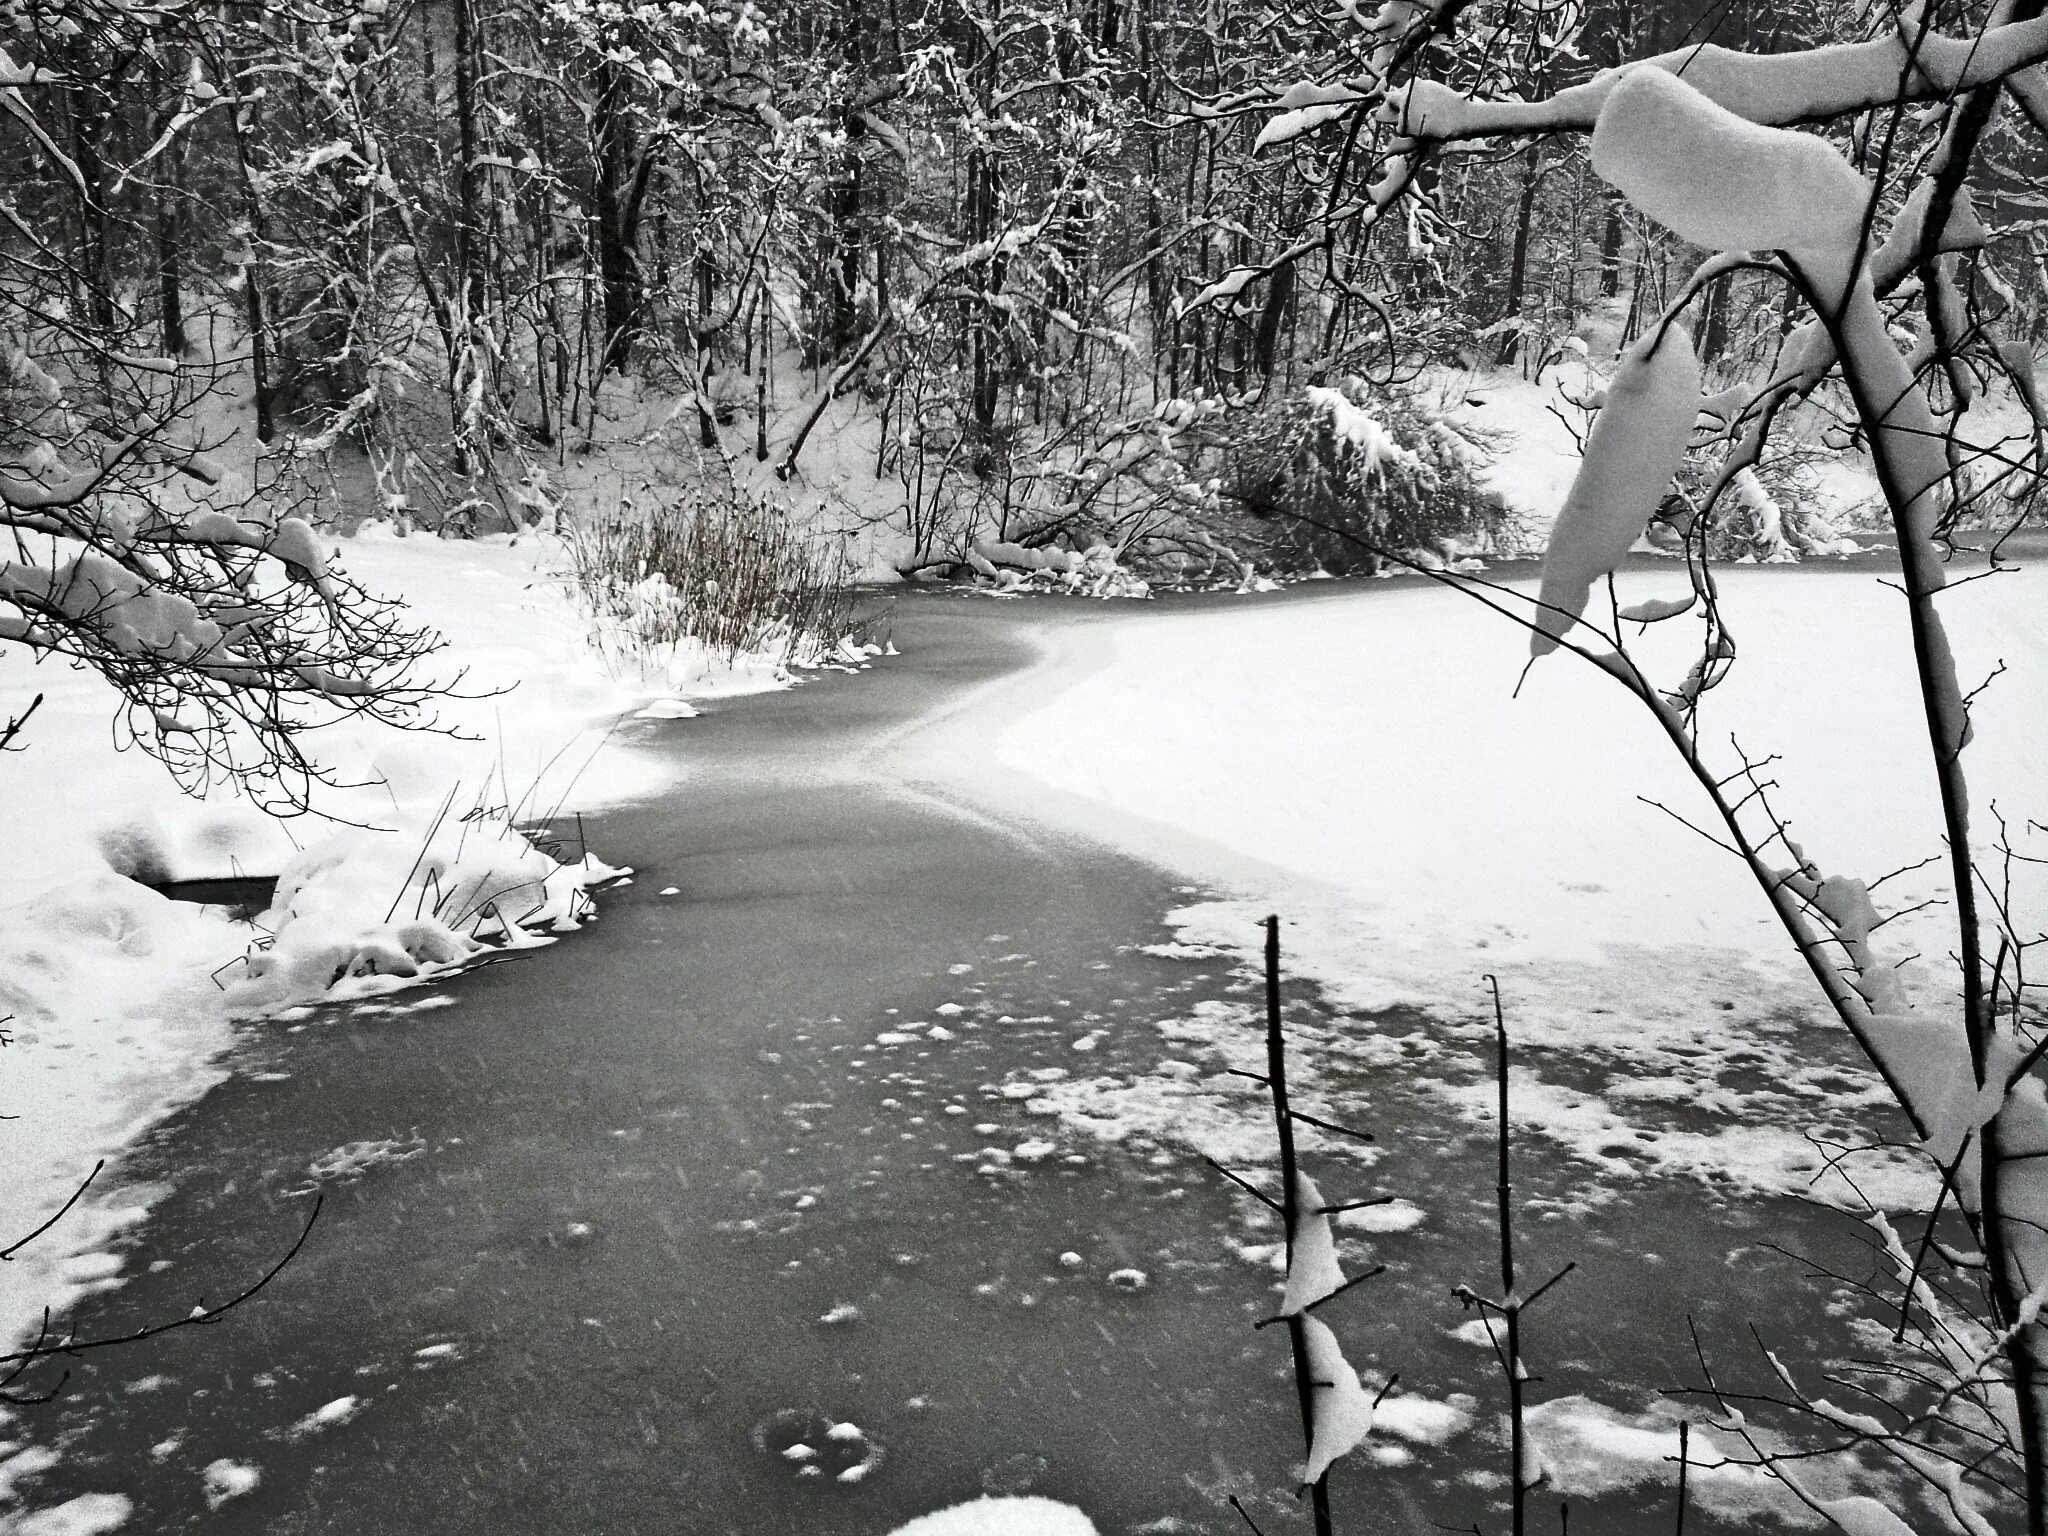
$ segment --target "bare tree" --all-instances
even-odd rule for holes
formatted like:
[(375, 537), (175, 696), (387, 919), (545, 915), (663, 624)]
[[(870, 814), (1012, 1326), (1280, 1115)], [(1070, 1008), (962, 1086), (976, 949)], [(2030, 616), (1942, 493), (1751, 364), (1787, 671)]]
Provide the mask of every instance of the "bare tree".
[[(123, 160), (112, 130), (98, 134), (89, 170), (43, 124), (48, 113), (114, 115), (132, 105), (89, 69), (81, 42), (78, 73), (0, 62), (11, 123), (22, 129), (41, 172), (36, 221), (15, 216), (0, 246), (0, 531), (0, 644), (87, 666), (109, 680), (127, 704), (126, 730), (190, 784), (220, 773), (243, 780), (282, 808), (300, 807), (318, 768), (301, 743), (305, 729), (350, 713), (407, 725), (426, 724), (431, 696), (415, 667), (438, 644), (395, 604), (372, 597), (332, 564), (314, 528), (279, 505), (270, 458), (233, 420), (234, 390), (245, 358), (164, 353), (114, 266), (90, 250), (139, 240), (115, 188), (151, 176), (203, 113), (175, 113)], [(107, 49), (159, 50), (165, 71), (179, 54), (179, 43), (130, 18), (130, 36), (102, 34)], [(85, 256), (66, 228), (90, 230)]]

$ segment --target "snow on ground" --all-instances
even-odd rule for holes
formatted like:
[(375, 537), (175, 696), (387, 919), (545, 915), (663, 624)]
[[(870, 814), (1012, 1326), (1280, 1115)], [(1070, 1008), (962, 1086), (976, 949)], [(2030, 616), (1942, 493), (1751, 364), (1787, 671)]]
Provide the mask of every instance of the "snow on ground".
[[(425, 735), (346, 723), (308, 738), (319, 759), (359, 786), (318, 795), (319, 816), (277, 823), (228, 792), (189, 800), (152, 759), (115, 749), (113, 692), (91, 674), (0, 657), (0, 718), (17, 712), (39, 691), (47, 697), (25, 731), (25, 749), (0, 761), (0, 1018), (8, 1035), (1, 1091), (0, 1156), (0, 1247), (34, 1229), (94, 1167), (146, 1127), (218, 1080), (232, 1015), (273, 1009), (324, 990), (338, 963), (391, 973), (462, 957), (463, 946), (421, 922), (423, 868), (439, 869), (436, 891), (523, 892), (500, 903), (545, 936), (574, 926), (582, 892), (611, 871), (571, 845), (559, 867), (511, 829), (511, 821), (614, 803), (652, 791), (674, 773), (671, 761), (630, 744), (650, 727), (617, 724), (628, 715), (685, 716), (688, 700), (781, 686), (787, 676), (765, 657), (729, 666), (693, 650), (626, 673), (608, 670), (585, 642), (585, 627), (553, 569), (548, 540), (398, 538), (379, 525), (339, 544), (340, 564), (372, 591), (404, 598), (451, 643), (428, 667), (461, 683), (439, 717), (450, 733)], [(89, 1200), (0, 1269), (0, 1331), (13, 1338), (84, 1289), (121, 1283), (102, 1247), (147, 1201), (132, 1188), (107, 1204)], [(250, 956), (258, 930), (215, 909), (174, 902), (138, 881), (284, 874), (294, 910), (262, 919), (277, 936), (270, 955)], [(343, 984), (358, 992), (407, 983), (388, 973)]]
[[(1514, 526), (1505, 541), (1508, 548), (1540, 551), (1578, 471), (1582, 455), (1574, 430), (1584, 435), (1594, 418), (1584, 405), (1602, 397), (1614, 373), (1624, 305), (1582, 322), (1577, 340), (1590, 343), (1589, 355), (1573, 351), (1551, 358), (1534, 378), (1517, 368), (1432, 366), (1419, 379), (1425, 402), (1452, 422), (1486, 432), (1491, 456), (1482, 477), (1513, 515)], [(1780, 423), (1778, 442), (1820, 452), (1798, 472), (1818, 510), (1842, 529), (1884, 525), (1881, 490), (1866, 453), (1856, 448), (1836, 449), (1831, 415), (1799, 406)], [(1955, 425), (1959, 442), (2010, 459), (2032, 440), (2031, 414), (2007, 386), (1997, 385), (1980, 393)], [(1716, 373), (1709, 388), (1729, 382)]]
[[(1853, 1134), (1883, 1098), (1870, 1075), (1845, 1062), (1806, 975), (1742, 867), (1644, 799), (1697, 819), (1706, 807), (1647, 714), (1609, 679), (1565, 655), (1536, 666), (1516, 698), (1525, 634), (1452, 591), (1419, 586), (1066, 627), (1056, 633), (1058, 686), (1034, 681), (999, 731), (974, 710), (932, 736), (932, 771), (974, 794), (1126, 848), (1222, 893), (1173, 914), (1181, 942), (1253, 955), (1265, 912), (1283, 913), (1287, 964), (1349, 1010), (1415, 1010), (1416, 1029), (1361, 1032), (1302, 1025), (1304, 1036), (1363, 1070), (1393, 1070), (1436, 1087), (1454, 1113), (1491, 1117), (1469, 1042), (1491, 1023), (1481, 977), (1497, 973), (1520, 1054), (1517, 1118), (1611, 1180), (1660, 1173), (1760, 1192), (1849, 1197), (1840, 1181), (1823, 1178), (1807, 1129)], [(1899, 598), (1868, 568), (1724, 571), (1722, 598), (1744, 658), (1710, 703), (1706, 739), (1780, 755), (1778, 802), (1821, 867), (1873, 878), (1941, 850)], [(1981, 700), (1973, 772), (1979, 798), (1996, 798), (2016, 829), (2048, 807), (2048, 765), (2041, 760), (2048, 573), (2036, 568), (1963, 586), (1946, 603), (1966, 686), (2002, 659), (2012, 671)], [(1043, 1111), (1099, 1135), (1189, 1133), (1236, 1156), (1229, 1104), (1204, 1087), (1228, 1053), (1229, 1019), (1197, 1017), (1163, 1024), (1175, 1061), (1138, 1082), (1071, 1080), (1045, 1092)], [(1910, 985), (1930, 1000), (1949, 987), (1938, 908), (1884, 929), (1891, 954), (1929, 956), (1905, 969)], [(1917, 1198), (1921, 1177), (1897, 1157), (1859, 1164), (1859, 1182), (1881, 1201)], [(1883, 887), (1894, 908), (1941, 894), (1941, 869), (1929, 865)], [(2048, 885), (2039, 866), (2015, 869), (2023, 910), (2041, 911)], [(1628, 572), (1623, 601), (1664, 593), (1681, 576)]]
[(1543, 531), (1561, 508), (1580, 463), (1579, 446), (1560, 417), (1577, 420), (1584, 415), (1570, 401), (1587, 398), (1599, 385), (1584, 363), (1574, 358), (1531, 381), (1514, 370), (1497, 369), (1454, 372), (1446, 368), (1426, 377), (1437, 406), (1451, 421), (1483, 427), (1496, 437), (1484, 479), (1516, 516), (1521, 528), (1510, 544), (1528, 540), (1540, 547)]

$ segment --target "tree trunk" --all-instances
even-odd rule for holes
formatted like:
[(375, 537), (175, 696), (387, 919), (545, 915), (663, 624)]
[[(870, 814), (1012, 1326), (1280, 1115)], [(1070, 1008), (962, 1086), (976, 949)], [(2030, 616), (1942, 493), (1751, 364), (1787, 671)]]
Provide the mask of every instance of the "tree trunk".
[(1512, 364), (1520, 353), (1521, 341), (1519, 322), (1525, 295), (1529, 241), (1534, 207), (1541, 171), (1538, 146), (1532, 143), (1526, 153), (1526, 164), (1518, 204), (1507, 291), (1502, 319), (1510, 325), (1500, 339), (1497, 360), (1502, 367)]
[[(183, 240), (182, 217), (184, 147), (182, 138), (169, 144), (162, 158), (162, 180), (155, 194), (155, 240), (160, 332), (165, 353), (175, 358), (183, 355), (188, 343), (182, 303)], [(175, 66), (166, 72), (176, 78)]]
[(641, 195), (650, 166), (635, 140), (624, 100), (626, 87), (615, 66), (607, 61), (597, 65), (598, 88), (594, 111), (597, 158), (595, 231), (598, 245), (598, 273), (604, 322), (604, 342), (598, 370), (599, 380), (614, 371), (623, 371), (630, 359), (643, 315), (644, 285), (637, 247)]
[[(996, 315), (989, 302), (1003, 289), (1008, 261), (992, 251), (978, 266), (973, 285), (982, 296), (981, 302), (970, 301), (968, 320), (970, 399), (969, 437), (974, 449), (971, 462), (977, 475), (986, 476), (995, 468), (993, 448), (1002, 372)], [(966, 158), (966, 240), (970, 247), (993, 243), (998, 229), (1001, 192), (1000, 169), (994, 155), (978, 140), (971, 145)], [(974, 33), (969, 68), (979, 111), (985, 118), (990, 114), (1000, 62), (977, 29)], [(994, 29), (999, 31), (999, 7)]]
[(1609, 195), (1606, 202), (1600, 245), (1600, 271), (1598, 293), (1602, 299), (1612, 299), (1618, 295), (1620, 279), (1620, 252), (1623, 230), (1622, 210), (1620, 200)]

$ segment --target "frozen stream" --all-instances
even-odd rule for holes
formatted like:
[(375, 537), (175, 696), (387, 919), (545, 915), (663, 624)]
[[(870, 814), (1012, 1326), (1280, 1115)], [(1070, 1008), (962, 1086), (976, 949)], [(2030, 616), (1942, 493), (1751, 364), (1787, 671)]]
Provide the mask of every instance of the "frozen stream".
[[(327, 1206), (304, 1252), (267, 1293), (220, 1325), (81, 1360), (63, 1397), (15, 1426), (62, 1457), (21, 1486), (38, 1506), (89, 1493), (126, 1496), (133, 1531), (880, 1536), (905, 1518), (981, 1492), (1036, 1492), (1082, 1506), (1107, 1536), (1242, 1531), (1224, 1496), (1238, 1493), (1269, 1534), (1307, 1528), (1284, 1486), (1298, 1446), (1280, 1336), (1249, 1327), (1272, 1306), (1260, 1216), (1161, 1125), (1105, 1141), (1032, 1109), (1078, 1080), (1190, 1082), (1214, 1077), (1252, 991), (1227, 956), (1175, 948), (1165, 914), (1207, 894), (1154, 867), (1048, 825), (899, 778), (919, 733), (995, 730), (1037, 627), (1103, 624), (1104, 606), (915, 594), (894, 600), (897, 660), (645, 729), (671, 737), (691, 770), (667, 797), (590, 821), (592, 846), (639, 869), (593, 927), (547, 952), (388, 1001), (244, 1027), (234, 1077), (161, 1128), (131, 1165), (172, 1186), (126, 1249), (128, 1282), (93, 1306), (100, 1331), (180, 1313), (252, 1279), (292, 1240), (320, 1166)], [(1635, 1419), (1663, 1387), (1693, 1382), (1688, 1316), (1729, 1379), (1756, 1379), (1751, 1323), (1796, 1356), (1850, 1350), (1827, 1286), (1767, 1242), (1864, 1267), (1852, 1222), (1689, 1176), (1607, 1180), (1535, 1137), (1523, 1149), (1528, 1271), (1580, 1264), (1533, 1324), (1539, 1400), (1598, 1400), (1556, 1411), (1553, 1456), (1577, 1533), (1668, 1530), (1671, 1497), (1660, 1432)], [(1304, 1050), (1322, 1100), (1380, 1136), (1378, 1158), (1331, 1159), (1324, 1187), (1345, 1199), (1396, 1192), (1422, 1216), (1404, 1230), (1349, 1234), (1390, 1272), (1331, 1309), (1355, 1365), (1401, 1375), (1392, 1437), (1334, 1478), (1340, 1531), (1498, 1527), (1492, 1356), (1461, 1337), (1452, 1284), (1491, 1280), (1491, 1131), (1410, 1078), (1481, 1078), (1484, 1036), (1295, 988), (1290, 1005), (1309, 1036), (1350, 1047)], [(1708, 1509), (1688, 1529), (1757, 1529), (1749, 1479), (1695, 1475)], [(1789, 1016), (1766, 1023), (1828, 1069), (1828, 1038)], [(1553, 1062), (1556, 1082), (1597, 1093), (1607, 1065)]]

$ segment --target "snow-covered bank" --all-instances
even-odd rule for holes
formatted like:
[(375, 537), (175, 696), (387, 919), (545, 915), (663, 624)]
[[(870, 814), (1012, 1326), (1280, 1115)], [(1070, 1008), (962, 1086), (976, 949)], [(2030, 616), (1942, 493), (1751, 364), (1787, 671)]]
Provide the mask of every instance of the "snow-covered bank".
[[(449, 640), (429, 674), (457, 681), (431, 735), (347, 723), (306, 736), (304, 745), (346, 785), (315, 796), (319, 814), (279, 823), (227, 791), (192, 801), (146, 756), (116, 749), (114, 693), (94, 675), (10, 657), (0, 669), (0, 719), (45, 694), (16, 751), (0, 759), (0, 1016), (11, 1039), (0, 1064), (0, 1159), (0, 1247), (26, 1235), (104, 1158), (218, 1079), (233, 1016), (284, 1006), (324, 992), (338, 968), (374, 973), (354, 985), (377, 989), (464, 959), (478, 923), (496, 941), (495, 905), (528, 943), (573, 926), (592, 886), (613, 872), (572, 843), (550, 858), (520, 836), (513, 823), (643, 796), (674, 777), (674, 760), (633, 746), (632, 715), (670, 718), (694, 713), (688, 700), (782, 686), (788, 675), (766, 657), (729, 665), (687, 650), (646, 671), (609, 671), (587, 644), (585, 623), (552, 573), (555, 555), (546, 541), (394, 539), (383, 529), (339, 543), (339, 562), (373, 591), (404, 598)], [(130, 1189), (107, 1205), (90, 1200), (0, 1268), (0, 1330), (12, 1338), (87, 1289), (119, 1285), (118, 1266), (97, 1250), (147, 1195)], [(150, 881), (284, 874), (283, 901), (253, 928), (216, 909), (172, 901), (132, 876)], [(118, 1183), (118, 1168), (96, 1180), (95, 1193)]]
[[(1419, 1009), (1440, 1041), (1483, 1016), (1482, 974), (1498, 973), (1528, 1069), (1518, 1099), (1533, 1128), (1605, 1173), (1697, 1175), (1778, 1193), (1807, 1190), (1820, 1163), (1807, 1131), (1843, 1129), (1881, 1100), (1872, 1083), (1823, 1050), (1814, 988), (1741, 866), (1646, 800), (1695, 819), (1708, 809), (1647, 714), (1607, 678), (1563, 656), (1538, 666), (1515, 698), (1527, 637), (1457, 593), (1421, 585), (1067, 626), (1056, 631), (1057, 660), (1024, 685), (1026, 704), (998, 730), (978, 711), (934, 738), (934, 771), (1024, 813), (1093, 834), (1229, 894), (1177, 914), (1185, 941), (1250, 952), (1264, 911), (1285, 913), (1290, 964), (1352, 1009)], [(1900, 602), (1873, 570), (1725, 571), (1722, 597), (1744, 657), (1708, 712), (1708, 740), (1777, 755), (1778, 803), (1821, 866), (1874, 878), (1942, 849)], [(1973, 782), (2018, 829), (2048, 806), (2048, 768), (2038, 752), (2048, 714), (2038, 683), (2048, 659), (2048, 576), (2037, 568), (1968, 585), (1947, 602), (1963, 677), (2011, 668), (1980, 702)], [(1910, 985), (1929, 994), (1949, 986), (1939, 908), (1885, 929), (1891, 953), (1928, 957), (1906, 969)], [(1409, 1068), (1443, 1075), (1443, 1094), (1458, 1111), (1486, 1112), (1455, 1052)], [(1942, 893), (1939, 862), (1890, 881), (1883, 894), (1896, 910)], [(1908, 1195), (1915, 1177), (1896, 1163), (1864, 1170), (1864, 1189), (1880, 1198)], [(1624, 602), (1683, 584), (1676, 572), (1626, 575)], [(2041, 868), (2015, 867), (2019, 909), (2040, 911)]]

